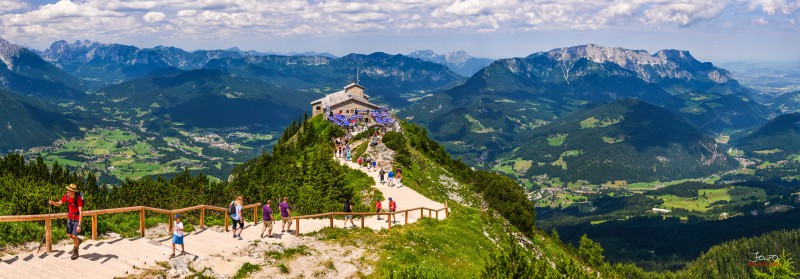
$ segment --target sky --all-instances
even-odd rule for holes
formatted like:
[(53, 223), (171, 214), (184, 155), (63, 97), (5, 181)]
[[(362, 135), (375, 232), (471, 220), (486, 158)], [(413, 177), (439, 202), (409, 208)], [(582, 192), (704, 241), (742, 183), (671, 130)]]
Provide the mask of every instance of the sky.
[(727, 62), (800, 61), (800, 0), (727, 0), (705, 1), (683, 0), (570, 0), (548, 1), (488, 0), (395, 0), (355, 1), (333, 0), (149, 0), (126, 1), (118, 0), (46, 1), (0, 0), (0, 37), (15, 43), (43, 50), (56, 40), (88, 40), (148, 47), (160, 45), (179, 47), (188, 50), (238, 48), (245, 50), (288, 52), (316, 51), (336, 54), (384, 52), (405, 54), (417, 50), (431, 49), (439, 53), (464, 50), (474, 56), (492, 58), (523, 57), (535, 52), (589, 43), (605, 46), (647, 50), (652, 53), (662, 49), (686, 49), (701, 61)]

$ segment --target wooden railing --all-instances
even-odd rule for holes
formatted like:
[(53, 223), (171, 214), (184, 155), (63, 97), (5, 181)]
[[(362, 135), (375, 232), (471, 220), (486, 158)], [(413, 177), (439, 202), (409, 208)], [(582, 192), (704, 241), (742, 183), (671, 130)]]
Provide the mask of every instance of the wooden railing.
[[(169, 232), (171, 233), (173, 229), (173, 215), (191, 211), (200, 210), (200, 229), (205, 228), (205, 214), (206, 210), (217, 211), (223, 212), (225, 219), (224, 226), (226, 231), (228, 231), (230, 217), (227, 213), (227, 208), (204, 205), (198, 205), (193, 207), (171, 210), (142, 206), (86, 211), (81, 215), (84, 217), (91, 217), (91, 224), (92, 241), (97, 239), (98, 216), (102, 215), (135, 212), (139, 212), (139, 235), (145, 237), (145, 217), (146, 211), (161, 214), (167, 214), (169, 217)], [(295, 235), (300, 236), (300, 220), (327, 217), (330, 219), (330, 226), (333, 227), (334, 216), (350, 215), (359, 216), (370, 216), (383, 215), (387, 216), (388, 229), (391, 229), (392, 225), (391, 218), (398, 214), (405, 214), (405, 224), (408, 224), (408, 212), (419, 210), (422, 218), (426, 209), (429, 217), (439, 219), (439, 211), (445, 211), (445, 217), (449, 217), (449, 209), (445, 201), (445, 207), (437, 210), (423, 207), (402, 210), (394, 212), (369, 213), (365, 212), (333, 212), (292, 217), (295, 223)], [(52, 252), (52, 220), (57, 219), (63, 219), (67, 218), (67, 213), (61, 213), (57, 214), (21, 215), (4, 216), (0, 216), (0, 223), (16, 222), (45, 221), (45, 240), (46, 250), (48, 253)], [(253, 221), (255, 225), (258, 221), (258, 213), (261, 203), (257, 203), (243, 206), (242, 210), (253, 208)], [(364, 228), (364, 218), (361, 218), (361, 227)]]
[(439, 219), (439, 211), (444, 211), (445, 218), (449, 217), (449, 208), (446, 201), (445, 203), (445, 207), (440, 209), (432, 209), (425, 207), (421, 207), (396, 211), (397, 212), (383, 212), (379, 213), (365, 212), (332, 212), (317, 214), (292, 217), (292, 219), (295, 223), (295, 236), (300, 236), (300, 219), (311, 219), (328, 217), (330, 221), (330, 227), (334, 227), (334, 216), (342, 216), (347, 215), (360, 216), (361, 228), (365, 227), (364, 219), (363, 216), (386, 216), (389, 230), (391, 230), (393, 221), (390, 219), (399, 214), (405, 214), (405, 219), (404, 224), (408, 224), (408, 218), (409, 212), (419, 210), (421, 218), (425, 217), (423, 211), (428, 210), (428, 217)]
[[(169, 232), (171, 233), (173, 229), (173, 215), (191, 211), (200, 210), (200, 230), (205, 227), (205, 210), (221, 211), (225, 217), (225, 230), (228, 231), (229, 219), (226, 208), (204, 205), (198, 205), (191, 207), (172, 210), (168, 210), (143, 206), (139, 206), (98, 210), (86, 211), (82, 213), (83, 218), (91, 217), (91, 224), (92, 241), (97, 239), (98, 216), (102, 215), (133, 212), (139, 212), (139, 233), (142, 238), (145, 234), (145, 212), (148, 211), (161, 214), (167, 214), (169, 217)], [(68, 218), (66, 213), (61, 213), (57, 214), (21, 215), (5, 216), (0, 216), (0, 223), (15, 222), (41, 221), (45, 221), (45, 243), (47, 253), (52, 252), (52, 220)], [(243, 206), (242, 210), (253, 208), (253, 216), (254, 224), (258, 219), (258, 213), (261, 203), (257, 203)]]

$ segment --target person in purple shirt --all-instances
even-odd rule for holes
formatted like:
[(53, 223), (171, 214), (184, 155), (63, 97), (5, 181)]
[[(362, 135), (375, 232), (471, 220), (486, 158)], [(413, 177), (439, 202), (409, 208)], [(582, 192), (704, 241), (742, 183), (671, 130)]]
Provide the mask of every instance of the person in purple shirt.
[(267, 204), (263, 206), (262, 211), (263, 226), (261, 234), (262, 239), (263, 238), (264, 232), (267, 231), (268, 233), (268, 237), (271, 238), (272, 236), (272, 232), (273, 226), (275, 221), (272, 215), (273, 213), (271, 207), (271, 200), (267, 200)]
[(291, 217), (291, 212), (290, 208), (288, 204), (288, 198), (284, 196), (283, 198), (283, 202), (281, 202), (279, 206), (281, 215), (282, 223), (282, 233), (287, 231), (290, 230), (292, 222)]

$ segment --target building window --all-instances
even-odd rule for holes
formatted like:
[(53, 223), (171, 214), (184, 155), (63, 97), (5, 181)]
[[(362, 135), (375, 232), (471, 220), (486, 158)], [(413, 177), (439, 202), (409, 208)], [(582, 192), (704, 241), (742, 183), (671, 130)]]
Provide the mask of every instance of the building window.
[(339, 110), (339, 114), (342, 114), (342, 110)]
[(350, 113), (350, 110), (346, 110), (345, 113)]
[(316, 110), (321, 110), (321, 108), (322, 107), (318, 106), (317, 105)]

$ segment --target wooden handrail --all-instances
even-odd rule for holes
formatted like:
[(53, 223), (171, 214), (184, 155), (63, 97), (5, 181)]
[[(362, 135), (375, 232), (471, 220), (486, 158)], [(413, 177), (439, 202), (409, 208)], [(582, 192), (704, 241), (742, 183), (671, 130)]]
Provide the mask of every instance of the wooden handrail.
[[(144, 206), (138, 206), (86, 211), (82, 212), (84, 217), (90, 217), (92, 228), (91, 232), (93, 241), (97, 239), (97, 228), (98, 224), (97, 217), (101, 215), (134, 212), (138, 211), (140, 216), (140, 236), (144, 237), (145, 229), (145, 215), (146, 211), (161, 214), (169, 214), (169, 229), (172, 233), (172, 219), (174, 214), (182, 213), (195, 210), (201, 210), (200, 228), (204, 227), (205, 221), (205, 210), (221, 211), (225, 213), (225, 229), (227, 232), (228, 222), (227, 208), (219, 207), (208, 205), (197, 205), (191, 207), (169, 210)], [(295, 235), (299, 235), (299, 220), (326, 217), (331, 218), (331, 223), (334, 216), (350, 215), (363, 216), (368, 216), (385, 215), (389, 218), (396, 214), (406, 213), (405, 219), (407, 224), (408, 216), (408, 212), (413, 211), (420, 210), (421, 218), (425, 217), (422, 211), (429, 210), (429, 218), (432, 212), (436, 212), (437, 220), (439, 211), (445, 211), (446, 217), (449, 216), (449, 207), (445, 201), (445, 207), (440, 209), (433, 209), (425, 207), (420, 207), (390, 212), (372, 213), (374, 212), (332, 212), (291, 217), (297, 222), (296, 225)], [(22, 215), (0, 216), (0, 223), (14, 222), (45, 221), (46, 231), (46, 246), (48, 254), (52, 252), (52, 233), (51, 224), (52, 220), (67, 218), (67, 213), (60, 213), (56, 214)], [(242, 206), (242, 210), (253, 208), (254, 214), (254, 223), (257, 223), (258, 212), (258, 208), (263, 204), (259, 203)], [(391, 223), (389, 223), (389, 229), (391, 229)], [(364, 226), (362, 217), (362, 228)]]
[[(170, 222), (169, 225), (170, 234), (172, 231), (172, 219), (174, 214), (182, 213), (195, 210), (201, 210), (201, 215), (200, 226), (203, 227), (205, 223), (205, 210), (210, 210), (227, 212), (227, 208), (218, 207), (207, 205), (199, 205), (185, 208), (170, 210), (151, 207), (140, 206), (95, 210), (81, 212), (83, 217), (89, 217), (92, 227), (91, 232), (93, 241), (97, 239), (97, 227), (98, 225), (97, 216), (101, 215), (134, 212), (139, 212), (140, 218), (140, 229), (139, 227), (140, 236), (144, 236), (145, 228), (145, 224), (144, 219), (146, 211), (162, 214), (168, 214)], [(52, 252), (52, 236), (51, 221), (55, 219), (62, 219), (67, 218), (67, 213), (60, 213), (56, 214), (22, 215), (0, 216), (0, 223), (15, 222), (45, 221), (46, 229), (46, 247), (48, 253)], [(258, 214), (256, 209), (261, 206), (261, 203), (257, 203), (243, 206), (243, 209), (254, 208), (254, 223)]]

